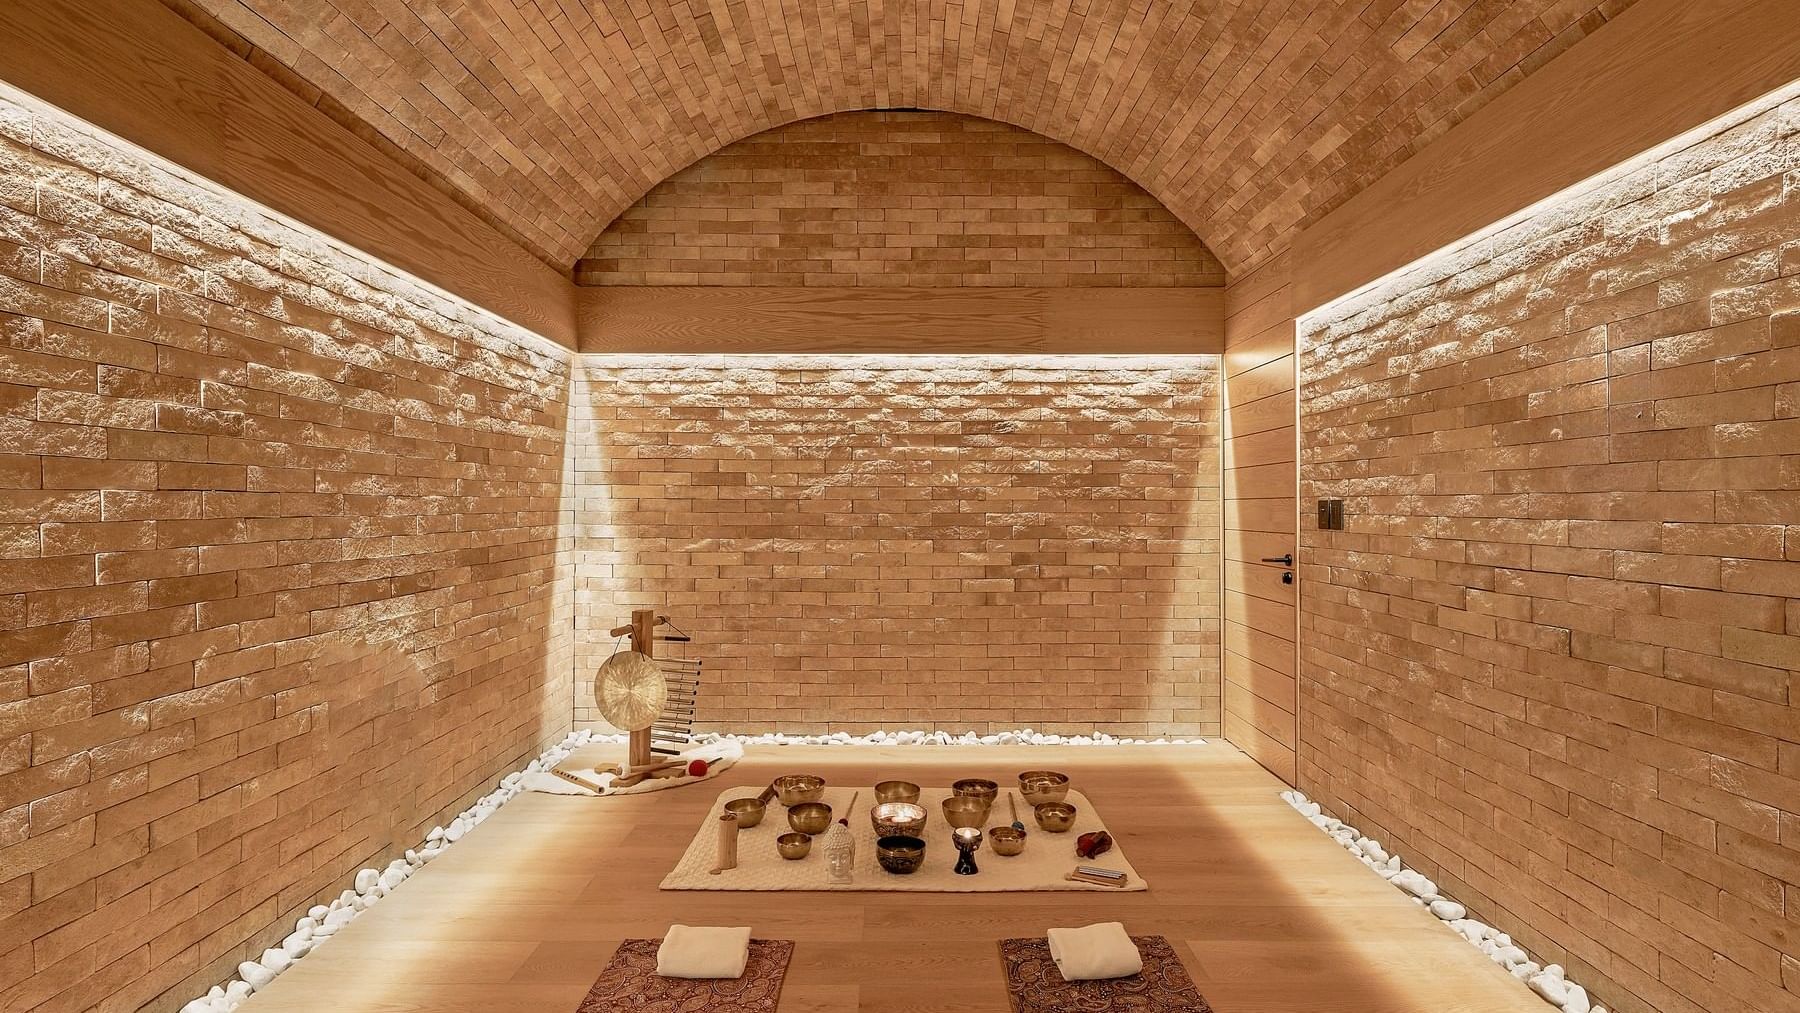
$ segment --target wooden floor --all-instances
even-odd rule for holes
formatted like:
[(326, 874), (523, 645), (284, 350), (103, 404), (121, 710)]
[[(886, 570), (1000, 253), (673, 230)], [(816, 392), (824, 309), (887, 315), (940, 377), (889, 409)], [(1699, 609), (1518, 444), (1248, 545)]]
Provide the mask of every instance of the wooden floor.
[[(258, 1012), (572, 1013), (620, 939), (659, 936), (670, 923), (750, 925), (759, 936), (798, 941), (780, 1008), (785, 1011), (1005, 1011), (1008, 1007), (994, 940), (1102, 920), (1122, 920), (1131, 932), (1169, 936), (1216, 1013), (1543, 1013), (1546, 1007), (1474, 948), (1340, 849), (1278, 798), (1280, 783), (1227, 744), (1103, 749), (1068, 747), (760, 747), (715, 781), (693, 788), (607, 799), (523, 795), (255, 998)], [(1130, 894), (691, 893), (657, 890), (720, 788), (766, 782), (775, 774), (810, 770), (837, 784), (869, 784), (890, 776), (941, 785), (963, 775), (1010, 781), (1019, 769), (1066, 769), (1094, 803), (1152, 889)], [(577, 759), (612, 755), (618, 747), (595, 747)]]

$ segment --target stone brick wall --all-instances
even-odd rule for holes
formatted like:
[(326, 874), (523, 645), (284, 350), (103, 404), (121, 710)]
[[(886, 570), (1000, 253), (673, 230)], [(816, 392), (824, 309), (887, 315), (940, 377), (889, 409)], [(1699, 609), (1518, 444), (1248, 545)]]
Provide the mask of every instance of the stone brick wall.
[(703, 726), (799, 731), (916, 727), (979, 731), (1028, 725), (1044, 730), (1215, 734), (1219, 724), (1218, 370), (1216, 357), (1171, 360), (1065, 359), (696, 358), (682, 363), (584, 356), (573, 387), (578, 721), (593, 721), (591, 674), (614, 645), (605, 632), (636, 607), (659, 607), (696, 638), (692, 653), (704, 659)]
[(1301, 786), (1421, 867), (1480, 916), (1506, 927), (1617, 1010), (1730, 1013), (1800, 1008), (1800, 428), (1800, 102), (1791, 102), (1549, 208), (1390, 284), (1341, 313), (1302, 322), (1302, 499), (1344, 497), (1347, 531), (1304, 531)]
[(384, 860), (569, 727), (569, 658), (564, 561), (558, 526), (568, 361), (546, 345), (55, 115), (0, 97), (0, 830), (0, 1008), (22, 1011), (173, 1009), (279, 938), (308, 905), (343, 888), (354, 869)]
[(575, 267), (578, 282), (600, 285), (1118, 286), (1222, 286), (1225, 270), (1192, 231), (1145, 191), (1106, 164), (1050, 138), (997, 121), (932, 111), (865, 111), (817, 117), (767, 131), (717, 151), (662, 182), (610, 224)]
[(1293, 235), (1633, 5), (1633, 0), (1495, 0), (1479, 3), (1073, 3), (1068, 0), (973, 0), (956, 4), (852, 0), (817, 5), (751, 0), (724, 5), (680, 3), (389, 0), (379, 4), (338, 0), (164, 0), (279, 82), (363, 136), (403, 153), (419, 173), (490, 217), (555, 266), (565, 267), (646, 189), (733, 140), (806, 117), (854, 109), (941, 108), (1020, 125), (1100, 156), (1142, 184), (1206, 239), (1234, 271), (1247, 270), (1284, 247)]

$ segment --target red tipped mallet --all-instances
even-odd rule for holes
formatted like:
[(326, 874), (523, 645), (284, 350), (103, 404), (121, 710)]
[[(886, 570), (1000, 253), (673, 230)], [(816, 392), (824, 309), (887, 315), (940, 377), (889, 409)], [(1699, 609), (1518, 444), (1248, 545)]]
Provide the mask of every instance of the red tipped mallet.
[(709, 769), (708, 761), (701, 759), (686, 761), (675, 759), (656, 764), (634, 771), (630, 774), (613, 782), (613, 787), (629, 787), (639, 783), (650, 776), (665, 777), (680, 777), (683, 773), (691, 777), (704, 776)]

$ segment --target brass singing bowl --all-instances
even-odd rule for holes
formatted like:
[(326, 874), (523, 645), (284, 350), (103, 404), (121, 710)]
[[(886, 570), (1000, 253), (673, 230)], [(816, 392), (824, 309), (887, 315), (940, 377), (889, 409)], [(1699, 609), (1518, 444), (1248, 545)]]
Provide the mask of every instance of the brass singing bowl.
[(980, 798), (991, 806), (997, 797), (998, 789), (997, 783), (991, 780), (976, 778), (966, 778), (955, 781), (952, 785), (954, 795)]
[(871, 823), (876, 836), (902, 836), (921, 837), (928, 818), (928, 811), (922, 806), (912, 802), (896, 801), (882, 803), (871, 808), (870, 813)]
[(987, 839), (993, 851), (1000, 856), (1011, 857), (1021, 854), (1025, 847), (1027, 835), (1025, 831), (1011, 826), (993, 828), (987, 832)]
[(737, 817), (737, 829), (742, 830), (751, 828), (761, 823), (766, 811), (766, 805), (755, 798), (742, 798), (729, 801), (724, 805), (724, 809)]
[(943, 800), (942, 807), (945, 820), (953, 828), (980, 828), (986, 823), (991, 806), (988, 801), (976, 796), (962, 795), (954, 795)]
[(804, 858), (809, 853), (811, 842), (811, 837), (805, 833), (792, 832), (779, 835), (776, 840), (776, 847), (783, 860), (798, 860)]
[(813, 835), (823, 834), (830, 826), (832, 821), (832, 810), (829, 805), (821, 802), (803, 802), (789, 808), (787, 814), (791, 829), (804, 834)]
[(1075, 822), (1077, 811), (1074, 805), (1064, 802), (1049, 802), (1034, 806), (1035, 819), (1040, 828), (1047, 832), (1060, 833), (1068, 831)]
[(820, 776), (808, 774), (791, 774), (778, 777), (771, 784), (784, 806), (792, 807), (807, 802), (818, 802), (822, 797), (826, 781)]
[(1018, 777), (1020, 793), (1028, 804), (1036, 805), (1052, 802), (1064, 802), (1069, 792), (1070, 780), (1069, 775), (1056, 771), (1034, 770), (1020, 773)]
[(920, 786), (911, 782), (899, 780), (886, 780), (875, 785), (873, 791), (878, 803), (900, 802), (917, 803), (921, 792)]
[(894, 835), (879, 838), (877, 842), (877, 859), (882, 868), (892, 874), (905, 875), (915, 872), (923, 864), (926, 845), (924, 840), (915, 836)]

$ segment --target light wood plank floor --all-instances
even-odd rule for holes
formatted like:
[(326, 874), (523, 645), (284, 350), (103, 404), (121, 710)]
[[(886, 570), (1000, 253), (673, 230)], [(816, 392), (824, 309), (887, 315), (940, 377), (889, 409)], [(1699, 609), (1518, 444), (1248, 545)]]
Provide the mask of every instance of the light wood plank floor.
[[(608, 799), (523, 795), (259, 995), (251, 1007), (262, 1013), (401, 1013), (572, 1013), (621, 938), (659, 936), (669, 924), (750, 924), (759, 936), (797, 940), (782, 1011), (1005, 1011), (1008, 1007), (994, 940), (1102, 920), (1122, 920), (1132, 933), (1168, 935), (1217, 1013), (1542, 1013), (1548, 1008), (1463, 940), (1341, 850), (1278, 798), (1281, 784), (1229, 745), (1107, 749), (1065, 747), (760, 747), (721, 777), (695, 788)], [(1152, 889), (1131, 894), (665, 893), (656, 889), (722, 787), (763, 783), (779, 773), (810, 770), (841, 786), (900, 777), (931, 785), (982, 775), (1008, 784), (1019, 769), (1066, 769), (1093, 802)], [(576, 759), (611, 758), (617, 747), (594, 747)]]

